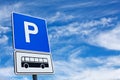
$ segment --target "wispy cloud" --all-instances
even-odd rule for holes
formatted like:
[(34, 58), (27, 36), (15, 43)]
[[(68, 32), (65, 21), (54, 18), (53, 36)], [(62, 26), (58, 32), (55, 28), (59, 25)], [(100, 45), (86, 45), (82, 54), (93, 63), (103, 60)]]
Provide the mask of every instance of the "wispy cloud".
[(99, 46), (109, 49), (116, 50), (120, 50), (120, 44), (119, 46), (120, 42), (119, 40), (120, 38), (119, 34), (120, 36), (120, 24), (119, 24), (114, 27), (117, 27), (113, 29), (108, 31), (99, 33), (99, 34), (94, 37), (90, 38), (91, 42), (89, 43), (97, 46)]
[[(18, 76), (18, 77), (14, 74), (14, 68), (13, 67), (4, 67), (4, 68), (0, 68), (0, 78), (1, 80), (30, 80), (27, 77)], [(17, 77), (17, 78), (16, 77)]]
[(4, 34), (10, 31), (10, 28), (8, 27), (4, 27), (0, 25), (0, 34)]
[(111, 0), (109, 2), (104, 0), (99, 1), (99, 2), (95, 0), (91, 0), (93, 1), (76, 1), (74, 4), (74, 2), (70, 4), (66, 5), (62, 5), (60, 8), (64, 9), (67, 8), (65, 9), (74, 8), (80, 8), (78, 9), (82, 8), (89, 7), (87, 8), (94, 7), (103, 6), (117, 3), (120, 1), (116, 0), (113, 0), (115, 1)]
[(84, 7), (93, 6), (91, 5), (95, 3), (93, 2), (78, 2), (76, 3), (75, 3), (67, 5), (62, 6), (59, 8), (77, 8), (75, 7), (79, 8)]
[(101, 11), (101, 13), (102, 15), (100, 16), (104, 16), (117, 14), (120, 12), (120, 10), (116, 9), (108, 9)]
[(4, 27), (0, 25), (0, 44), (7, 44), (9, 38), (8, 37), (6, 34), (6, 33), (10, 32), (11, 29), (8, 27)]
[(59, 21), (60, 22), (65, 22), (74, 18), (74, 16), (70, 15), (66, 15), (66, 14), (59, 12), (55, 12), (57, 13), (53, 16), (48, 18), (47, 21), (50, 23)]
[(4, 21), (11, 20), (10, 16), (11, 18), (11, 13), (15, 11), (16, 11), (20, 12), (20, 8), (22, 5), (23, 4), (19, 2), (15, 4), (12, 4), (12, 6), (7, 4), (8, 5), (4, 5), (0, 7), (0, 23), (3, 23)]
[(6, 55), (13, 56), (13, 47), (11, 46), (6, 46), (4, 47), (3, 48), (4, 54)]
[(7, 67), (5, 68), (0, 68), (0, 76), (3, 77), (7, 77), (16, 76), (14, 75), (14, 71), (13, 67)]
[(99, 26), (105, 26), (103, 27), (107, 26), (106, 27), (111, 25), (111, 22), (117, 18), (106, 18), (104, 17), (99, 20), (94, 20), (83, 23), (80, 24), (81, 27), (90, 27), (88, 28), (92, 27)]
[(61, 80), (71, 80), (69, 79), (76, 80), (119, 80), (120, 79), (119, 75), (120, 71), (120, 69), (115, 69), (117, 70), (113, 69), (102, 68), (98, 69), (86, 69), (82, 71), (75, 71), (73, 67), (72, 69), (74, 70), (68, 71), (65, 69), (69, 69), (67, 68), (68, 67), (64, 68), (66, 72), (68, 72), (68, 75), (62, 76), (64, 75), (57, 75), (54, 80), (56, 79)]
[[(107, 29), (109, 28), (107, 27), (111, 27), (115, 25), (115, 24), (112, 23), (113, 21), (117, 19), (118, 18), (106, 18), (104, 17), (98, 20), (92, 20), (84, 22), (75, 22), (62, 26), (57, 26), (59, 27), (55, 26), (50, 28), (49, 31), (50, 35), (49, 36), (51, 41), (52, 41), (54, 42), (53, 43), (62, 38), (67, 37), (71, 37), (71, 38), (67, 38), (65, 39), (70, 39), (66, 42), (70, 42), (68, 41), (72, 38), (72, 40), (78, 40), (76, 41), (81, 42), (84, 38), (84, 41), (93, 35), (93, 37), (95, 33), (95, 36), (97, 32), (98, 34), (100, 30), (102, 33), (103, 28), (104, 30)], [(53, 41), (54, 39), (56, 41)], [(62, 42), (64, 42), (63, 40)]]
[[(120, 73), (120, 69), (115, 67), (119, 67), (120, 65), (119, 61), (120, 59), (120, 54), (119, 56), (115, 56), (101, 57), (91, 57), (83, 58), (81, 57), (77, 58), (78, 54), (74, 53), (69, 56), (70, 57), (69, 61), (55, 61), (55, 69), (56, 73), (54, 79), (55, 80), (55, 79), (62, 80), (72, 80), (70, 79), (75, 80), (116, 80), (120, 79), (119, 75)], [(78, 53), (81, 54), (81, 52)], [(73, 57), (71, 56), (74, 55)]]
[(0, 44), (6, 44), (8, 41), (8, 37), (5, 35), (3, 35), (0, 39)]
[(49, 36), (53, 38), (58, 38), (64, 36), (62, 37), (67, 36), (68, 36), (72, 34), (78, 34), (79, 33), (78, 30), (79, 26), (78, 28), (79, 24), (80, 23), (75, 23), (77, 22), (73, 23), (63, 26), (57, 27), (57, 26), (49, 29), (51, 35)]

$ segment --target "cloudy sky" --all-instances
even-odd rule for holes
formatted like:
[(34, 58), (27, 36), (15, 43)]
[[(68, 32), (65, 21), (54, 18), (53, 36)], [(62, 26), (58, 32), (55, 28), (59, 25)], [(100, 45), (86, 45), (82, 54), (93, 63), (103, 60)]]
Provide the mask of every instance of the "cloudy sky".
[(50, 42), (52, 58), (53, 58), (54, 69), (55, 73), (52, 75), (38, 75), (38, 79), (41, 80), (120, 80), (120, 8), (120, 0), (32, 0), (34, 1), (26, 0), (0, 0), (0, 80), (32, 80), (32, 79), (31, 75), (15, 75), (14, 72), (13, 52), (12, 41), (12, 33), (11, 16), (12, 12), (27, 14), (32, 16), (39, 17), (46, 19), (47, 22), (48, 34)]

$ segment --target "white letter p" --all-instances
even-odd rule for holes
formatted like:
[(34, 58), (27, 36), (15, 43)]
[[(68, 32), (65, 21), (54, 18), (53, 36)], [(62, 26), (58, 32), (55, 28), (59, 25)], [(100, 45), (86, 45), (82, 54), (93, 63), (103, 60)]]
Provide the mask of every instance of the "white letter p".
[[(38, 32), (38, 28), (36, 24), (30, 22), (24, 21), (25, 34), (26, 42), (29, 43), (30, 43), (30, 34), (37, 34)], [(29, 26), (31, 26), (35, 29), (33, 30), (29, 30)]]

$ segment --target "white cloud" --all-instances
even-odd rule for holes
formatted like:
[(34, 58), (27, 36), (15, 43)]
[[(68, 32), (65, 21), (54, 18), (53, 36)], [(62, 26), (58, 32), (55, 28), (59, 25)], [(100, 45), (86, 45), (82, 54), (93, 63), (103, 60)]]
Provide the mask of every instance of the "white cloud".
[(13, 56), (13, 47), (11, 46), (6, 46), (4, 47), (3, 48), (4, 54), (9, 56)]
[(6, 44), (8, 40), (8, 36), (5, 34), (7, 33), (11, 30), (10, 29), (9, 27), (4, 27), (0, 25), (0, 44)]
[(0, 25), (0, 34), (4, 33), (2, 34), (9, 32), (10, 30), (10, 28), (8, 27), (4, 27)]
[[(0, 80), (30, 80), (26, 77), (21, 77), (17, 75), (14, 74), (14, 68), (12, 67), (3, 67), (5, 68), (0, 68)], [(18, 76), (18, 77), (17, 78), (17, 76)]]
[(24, 77), (19, 79), (17, 78), (12, 78), (8, 80), (30, 80), (28, 78)]
[[(83, 41), (92, 45), (103, 47), (107, 49), (118, 50), (120, 50), (120, 40), (119, 42), (120, 38), (120, 24), (116, 22), (117, 23), (112, 23), (118, 19), (116, 17), (112, 18), (111, 17), (107, 18), (104, 17), (98, 20), (93, 20), (85, 22), (80, 23), (76, 22), (71, 23), (66, 25), (57, 27), (58, 26), (52, 27), (49, 29), (50, 34), (49, 36), (52, 43), (57, 43), (62, 41), (58, 41), (61, 40), (61, 39), (66, 37), (70, 37), (72, 38), (68, 38), (67, 42), (66, 41), (65, 39), (65, 43), (72, 43), (76, 40), (76, 44), (78, 42), (80, 43), (82, 41)], [(112, 28), (114, 25), (115, 27), (112, 30)], [(109, 28), (111, 28), (110, 30), (106, 30)], [(74, 35), (74, 39), (72, 39), (73, 37)], [(62, 42), (64, 43), (64, 39)], [(104, 28), (104, 32), (103, 30)]]
[[(75, 35), (73, 36), (77, 36), (77, 39), (75, 39), (80, 41), (78, 41), (79, 43), (82, 39), (83, 38), (86, 36), (91, 37), (91, 35), (93, 35), (97, 33), (98, 33), (98, 28), (101, 28), (101, 30), (105, 28), (107, 28), (112, 26), (115, 24), (112, 24), (113, 21), (117, 19), (118, 18), (106, 18), (104, 17), (98, 20), (92, 20), (84, 22), (78, 23), (80, 22), (75, 22), (62, 26), (56, 26), (52, 27), (49, 29), (50, 35), (49, 36), (51, 40), (56, 40), (54, 41), (53, 42), (53, 43), (61, 38), (65, 37), (69, 37)], [(76, 40), (74, 39), (73, 39), (71, 40)], [(68, 41), (69, 43), (69, 40)]]
[(23, 80), (29, 80), (29, 79), (25, 77), (26, 78), (20, 79)]
[(74, 22), (76, 23), (72, 23), (64, 26), (59, 27), (55, 27), (48, 29), (52, 32), (50, 33), (56, 33), (52, 35), (54, 36), (51, 37), (57, 37), (55, 38), (59, 37), (58, 38), (61, 36), (69, 36), (71, 34), (78, 34), (79, 32), (78, 33), (79, 27), (78, 28), (79, 24), (80, 23)]
[(74, 71), (74, 69), (70, 71), (69, 72), (67, 70), (66, 74), (68, 72), (68, 76), (61, 76), (63, 75), (55, 76), (57, 77), (53, 80), (57, 79), (58, 80), (120, 80), (119, 73), (120, 75), (120, 69), (115, 69), (117, 70), (113, 69), (109, 69), (105, 68), (106, 69), (102, 68), (100, 69), (86, 69), (82, 71), (77, 71), (79, 72)]
[(6, 44), (8, 41), (8, 37), (5, 35), (3, 35), (0, 39), (0, 44)]
[(47, 21), (51, 23), (57, 21), (63, 21), (61, 22), (66, 21), (73, 19), (75, 17), (71, 15), (66, 15), (66, 14), (59, 12), (55, 12), (57, 13), (53, 16), (47, 19)]
[(95, 45), (103, 47), (109, 49), (116, 50), (120, 50), (120, 40), (119, 42), (120, 38), (120, 24), (119, 24), (116, 26), (117, 27), (112, 30), (106, 32), (102, 32), (98, 34), (93, 37), (90, 38), (90, 42), (88, 43)]
[(90, 1), (91, 2), (81, 2), (75, 3), (68, 5), (63, 5), (59, 8), (73, 8), (80, 7), (78, 8), (83, 7), (93, 6), (94, 2)]
[(4, 5), (0, 7), (0, 22), (7, 21), (5, 20), (10, 20), (10, 19), (12, 12), (17, 11), (19, 11), (21, 6), (22, 6), (22, 3), (19, 2), (15, 4), (12, 4), (12, 6), (7, 4), (8, 5)]
[[(82, 73), (81, 74), (77, 73), (73, 75), (74, 77), (70, 77), (73, 78), (72, 80), (79, 80), (80, 79), (80, 80), (119, 80), (120, 79), (119, 74), (120, 74), (120, 69), (107, 69), (107, 68), (104, 69), (104, 68), (101, 68), (101, 69), (86, 69), (86, 70), (82, 71)], [(79, 77), (79, 75), (81, 76)], [(75, 78), (74, 78), (75, 77)]]
[[(73, 8), (78, 8), (91, 7), (101, 6), (105, 5), (109, 5), (114, 3), (118, 3), (120, 1), (115, 0), (117, 1), (113, 0), (115, 1), (111, 0), (109, 2), (107, 1), (98, 1), (100, 2), (93, 0), (95, 1), (82, 1), (84, 2), (80, 1), (75, 3), (74, 2), (70, 4), (63, 5), (59, 8), (64, 8), (62, 9), (66, 8), (64, 9)], [(112, 12), (112, 11), (111, 10), (111, 12)]]
[(14, 73), (14, 68), (12, 67), (8, 67), (4, 68), (0, 68), (0, 77), (10, 77), (15, 76)]
[(120, 55), (116, 56), (112, 56), (108, 58), (105, 60), (103, 61), (106, 62), (105, 66), (110, 67), (114, 66), (112, 67), (116, 66), (120, 67), (120, 61), (119, 63), (120, 57)]
[(85, 23), (81, 23), (80, 26), (84, 27), (88, 27), (91, 28), (89, 27), (101, 26), (99, 25), (104, 26), (110, 26), (111, 24), (110, 23), (117, 18), (106, 18), (104, 17), (99, 20), (95, 20), (89, 21)]
[[(4, 25), (9, 25), (11, 22), (10, 23), (11, 17), (12, 12), (17, 11), (19, 11), (21, 6), (22, 6), (22, 3), (19, 2), (14, 4), (8, 5), (10, 4), (5, 5), (1, 5), (0, 10), (0, 44), (6, 44), (7, 43), (9, 38), (8, 37), (6, 33), (9, 33), (7, 32), (11, 31), (10, 27), (6, 27), (2, 25)], [(7, 24), (6, 23), (6, 21), (8, 21), (10, 22), (7, 22)], [(12, 6), (11, 7), (11, 5), (12, 5)]]
[[(79, 58), (77, 58), (78, 54), (74, 53), (70, 56), (70, 60), (66, 61), (57, 61), (53, 62), (55, 63), (55, 75), (54, 80), (58, 79), (59, 80), (120, 80), (120, 75), (119, 77), (120, 71), (120, 69), (119, 68), (115, 68), (115, 66), (120, 66), (120, 62), (119, 64), (120, 58), (120, 54), (119, 56), (115, 56), (101, 57), (96, 58), (96, 57)], [(73, 57), (71, 56), (74, 55)], [(79, 53), (81, 53), (80, 51)]]

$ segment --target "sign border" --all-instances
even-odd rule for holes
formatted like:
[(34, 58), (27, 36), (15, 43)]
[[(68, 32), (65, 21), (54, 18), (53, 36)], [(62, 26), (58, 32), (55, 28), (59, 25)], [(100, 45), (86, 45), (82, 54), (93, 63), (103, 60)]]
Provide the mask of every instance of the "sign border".
[(35, 18), (44, 20), (45, 22), (45, 26), (47, 34), (48, 44), (49, 48), (49, 52), (47, 52), (48, 53), (52, 53), (51, 52), (50, 40), (48, 34), (47, 23), (46, 19), (38, 17), (36, 17), (26, 14), (24, 14), (16, 12), (12, 12), (12, 44), (13, 42), (12, 46), (13, 44), (13, 49), (16, 51), (27, 51), (32, 52), (33, 51), (37, 52), (46, 53), (46, 52), (42, 51), (31, 50), (23, 49), (16, 49), (15, 46), (15, 42), (14, 38), (15, 40), (14, 31), (14, 22), (13, 15), (14, 13), (17, 14), (21, 15)]

